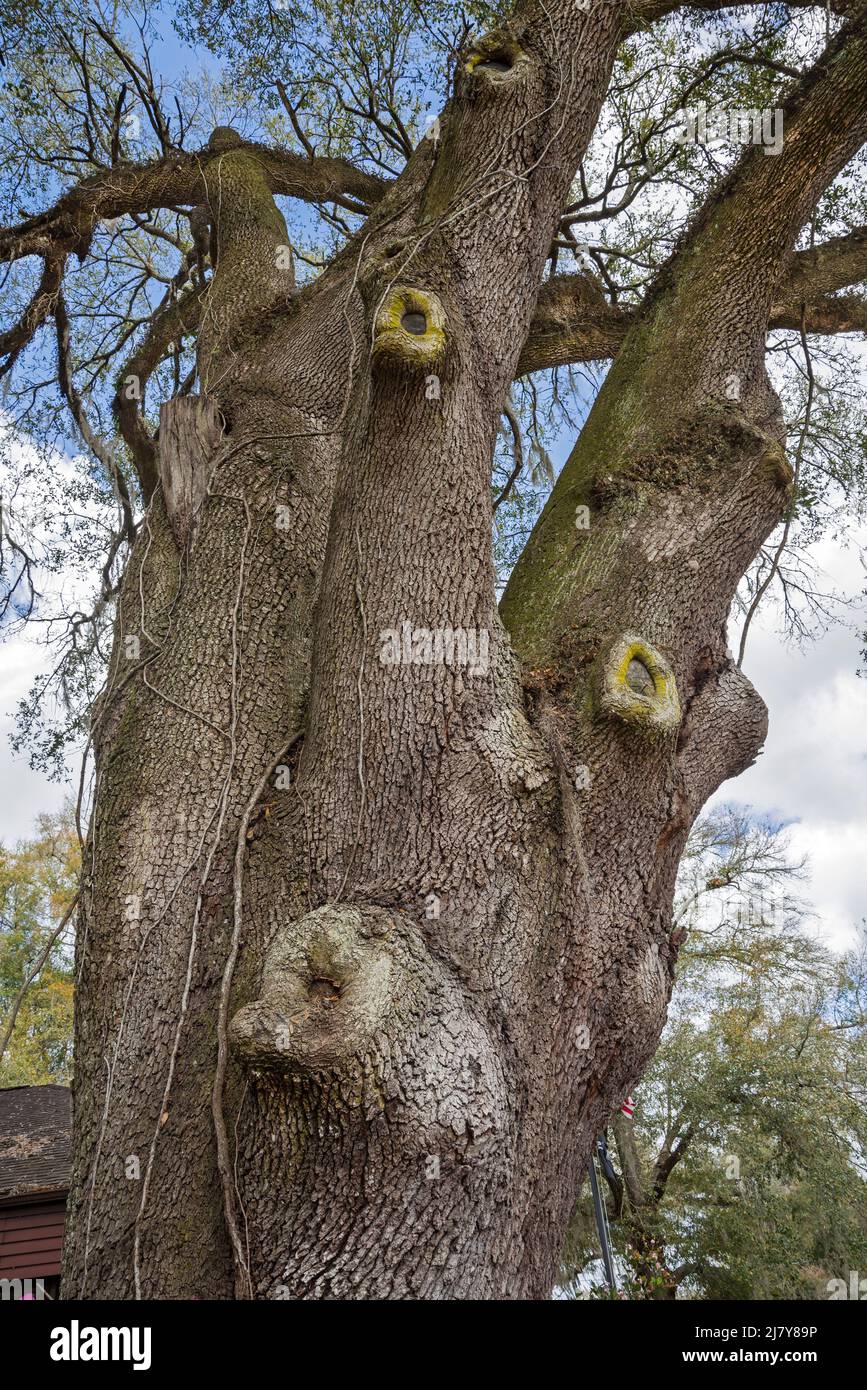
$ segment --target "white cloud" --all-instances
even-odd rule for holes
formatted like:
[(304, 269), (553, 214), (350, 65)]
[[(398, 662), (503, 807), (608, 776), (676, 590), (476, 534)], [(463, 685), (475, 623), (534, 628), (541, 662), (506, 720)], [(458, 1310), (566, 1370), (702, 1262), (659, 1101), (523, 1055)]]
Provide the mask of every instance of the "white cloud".
[[(70, 786), (52, 782), (45, 774), (33, 771), (29, 766), (26, 755), (13, 755), (10, 741), (15, 725), (15, 712), (19, 701), (27, 695), (35, 679), (51, 670), (57, 659), (57, 651), (34, 637), (34, 630), (42, 639), (46, 631), (38, 626), (27, 634), (3, 632), (0, 644), (0, 812), (0, 840), (7, 844), (31, 834), (36, 815), (57, 809), (70, 794)], [(36, 610), (40, 617), (68, 606), (84, 604), (94, 587), (92, 578), (85, 586), (77, 576), (43, 570), (37, 572), (40, 595)], [(20, 481), (15, 509), (26, 514), (30, 500), (37, 500), (41, 474), (34, 468), (38, 454), (34, 447), (12, 439), (8, 443), (11, 469)], [(70, 476), (74, 470), (73, 460), (56, 453), (50, 461), (61, 475)], [(49, 538), (38, 525), (34, 534), (41, 543)]]
[(45, 775), (30, 770), (25, 757), (14, 757), (9, 741), (14, 727), (13, 715), (18, 701), (26, 695), (33, 681), (45, 668), (46, 649), (20, 636), (5, 640), (0, 653), (0, 780), (3, 790), (0, 800), (0, 839), (8, 845), (30, 833), (34, 819), (39, 814), (57, 809), (69, 793), (69, 789), (52, 782)]
[[(774, 630), (774, 615), (769, 611), (760, 614), (751, 631), (743, 668), (769, 706), (770, 724), (765, 750), (756, 765), (736, 780), (723, 785), (714, 801), (740, 801), (763, 813), (794, 823), (791, 832), (793, 850), (808, 857), (811, 876), (807, 891), (820, 920), (821, 934), (836, 948), (851, 942), (858, 922), (867, 915), (864, 862), (867, 851), (867, 681), (856, 676), (860, 647), (858, 632), (866, 626), (863, 609), (841, 625), (833, 626), (801, 650), (789, 646)], [(829, 539), (814, 546), (812, 555), (831, 583), (850, 595), (858, 593), (865, 582), (856, 547), (845, 550)]]

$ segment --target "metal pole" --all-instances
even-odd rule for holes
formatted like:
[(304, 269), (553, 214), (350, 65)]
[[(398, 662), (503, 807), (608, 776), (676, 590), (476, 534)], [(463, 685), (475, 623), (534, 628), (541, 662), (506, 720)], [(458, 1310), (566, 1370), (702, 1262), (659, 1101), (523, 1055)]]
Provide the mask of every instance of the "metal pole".
[(595, 1212), (596, 1222), (605, 1270), (607, 1283), (612, 1291), (616, 1291), (617, 1287), (610, 1245), (607, 1218), (599, 1187), (596, 1168), (595, 1152), (588, 1167)]

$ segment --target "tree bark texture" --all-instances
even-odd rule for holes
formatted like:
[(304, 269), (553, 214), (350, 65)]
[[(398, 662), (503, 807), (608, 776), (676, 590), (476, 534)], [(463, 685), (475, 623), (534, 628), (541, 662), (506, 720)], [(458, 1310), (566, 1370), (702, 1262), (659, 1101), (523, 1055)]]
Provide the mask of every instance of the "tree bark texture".
[(678, 859), (690, 825), (712, 790), (753, 761), (765, 735), (765, 707), (727, 654), (724, 625), (736, 584), (783, 512), (791, 479), (764, 361), (765, 331), (800, 228), (819, 194), (867, 135), (864, 28), (855, 20), (791, 98), (782, 156), (750, 152), (698, 218), (641, 312), (618, 332), (613, 367), (497, 612), (491, 549), (491, 463), (498, 417), (526, 349), (551, 236), (602, 101), (623, 23), (620, 4), (580, 7), (530, 4), (463, 56), (438, 140), (425, 140), (387, 190), (360, 174), (352, 195), (376, 202), (365, 225), (312, 286), (296, 289), (274, 192), (306, 196), (300, 171), (219, 130), (199, 160), (138, 182), (133, 205), (183, 197), (208, 208), (216, 270), (199, 304), (199, 398), (164, 406), (146, 511), (122, 587), (109, 680), (93, 717), (96, 799), (86, 852), (77, 964), (74, 1174), (65, 1257), (65, 1295), (86, 1298), (541, 1298), (550, 1295), (564, 1233), (594, 1138), (652, 1055), (664, 1021), (675, 961), (670, 908)]

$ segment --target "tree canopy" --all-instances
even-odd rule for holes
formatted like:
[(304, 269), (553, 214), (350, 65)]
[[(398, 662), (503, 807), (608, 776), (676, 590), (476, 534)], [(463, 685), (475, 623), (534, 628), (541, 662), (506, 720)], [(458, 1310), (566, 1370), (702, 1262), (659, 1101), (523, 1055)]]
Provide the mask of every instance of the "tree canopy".
[[(684, 856), (675, 917), (686, 932), (670, 1012), (659, 1049), (635, 1093), (635, 1119), (615, 1115), (608, 1140), (616, 1172), (607, 1190), (613, 1236), (627, 1296), (762, 1300), (829, 1297), (832, 1281), (863, 1267), (867, 1254), (864, 1154), (867, 1089), (867, 937), (843, 956), (829, 952), (796, 889), (805, 867), (790, 856), (785, 827), (758, 821), (742, 809), (724, 808), (698, 822)], [(598, 1253), (591, 1209), (585, 1193), (567, 1245), (564, 1279)]]
[(60, 814), (40, 816), (34, 837), (22, 840), (13, 848), (0, 847), (0, 1084), (7, 1086), (68, 1082), (71, 1077), (73, 981), (71, 908), (75, 900), (80, 863), (79, 846), (70, 808)]

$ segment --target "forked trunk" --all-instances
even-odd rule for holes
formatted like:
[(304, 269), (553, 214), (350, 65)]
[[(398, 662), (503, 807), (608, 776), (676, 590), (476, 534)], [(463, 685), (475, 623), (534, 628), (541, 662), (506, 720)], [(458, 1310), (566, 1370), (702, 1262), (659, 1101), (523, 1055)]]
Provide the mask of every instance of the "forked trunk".
[(765, 733), (765, 707), (727, 654), (724, 625), (736, 584), (786, 507), (791, 480), (763, 355), (773, 288), (814, 199), (865, 137), (864, 32), (832, 40), (828, 59), (791, 97), (784, 153), (749, 152), (705, 210), (636, 318), (497, 612), (491, 551), (490, 469), (497, 421), (525, 345), (552, 236), (607, 85), (622, 21), (617, 5), (531, 4), (464, 57), (439, 140), (424, 141), (358, 234), (311, 288), (295, 290), (266, 157), (220, 129), (190, 173), (215, 230), (216, 272), (204, 295), (198, 348), (201, 400), (164, 411), (158, 474), (125, 580), (108, 685), (94, 717), (96, 783), (78, 935), (74, 1175), (64, 1264), (67, 1297), (546, 1298), (592, 1141), (650, 1058), (664, 1022), (676, 955), (670, 904), (684, 837), (709, 794), (754, 759)]

